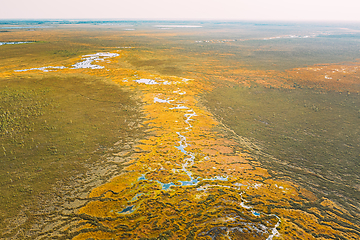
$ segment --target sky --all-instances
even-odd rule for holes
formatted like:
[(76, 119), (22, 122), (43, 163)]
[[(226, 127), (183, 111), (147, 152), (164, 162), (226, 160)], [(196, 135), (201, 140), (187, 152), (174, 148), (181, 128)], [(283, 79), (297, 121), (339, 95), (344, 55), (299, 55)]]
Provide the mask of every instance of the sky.
[(199, 20), (240, 20), (305, 21), (356, 21), (360, 22), (360, 0), (0, 0), (0, 19), (127, 19), (132, 20), (137, 19), (172, 20), (170, 19)]

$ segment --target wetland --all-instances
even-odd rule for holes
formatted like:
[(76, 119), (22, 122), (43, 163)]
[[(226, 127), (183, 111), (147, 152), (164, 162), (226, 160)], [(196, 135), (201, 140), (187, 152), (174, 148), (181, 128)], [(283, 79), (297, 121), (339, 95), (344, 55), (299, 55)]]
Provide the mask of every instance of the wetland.
[(358, 239), (360, 235), (360, 150), (360, 87), (359, 56), (360, 42), (359, 27), (355, 24), (316, 23), (149, 21), (2, 21), (0, 35), (0, 204), (1, 238), (14, 239)]

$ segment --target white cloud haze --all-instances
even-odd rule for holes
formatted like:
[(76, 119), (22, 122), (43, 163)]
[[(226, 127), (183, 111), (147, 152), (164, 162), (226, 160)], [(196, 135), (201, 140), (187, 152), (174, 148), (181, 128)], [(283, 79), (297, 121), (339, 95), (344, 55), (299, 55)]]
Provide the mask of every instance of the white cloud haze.
[(360, 21), (360, 15), (358, 12), (360, 8), (360, 0), (298, 0), (294, 1), (288, 0), (192, 0), (178, 0), (174, 1), (168, 0), (96, 0), (49, 0), (2, 0), (0, 7), (0, 19), (17, 19), (21, 18), (32, 19), (84, 19), (104, 18), (109, 19), (225, 19), (248, 20), (281, 20), (320, 21)]

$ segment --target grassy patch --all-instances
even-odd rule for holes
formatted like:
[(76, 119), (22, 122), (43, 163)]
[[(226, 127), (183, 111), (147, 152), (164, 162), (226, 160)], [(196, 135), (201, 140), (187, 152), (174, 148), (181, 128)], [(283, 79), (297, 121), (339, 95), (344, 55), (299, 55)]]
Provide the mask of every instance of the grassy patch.
[(258, 87), (244, 88), (238, 86), (231, 88), (218, 88), (205, 96), (207, 106), (227, 125), (239, 135), (252, 139), (263, 147), (263, 151), (277, 158), (280, 162), (273, 161), (268, 159), (262, 159), (267, 168), (272, 169), (281, 175), (289, 177), (323, 196), (327, 196), (346, 205), (360, 201), (356, 184), (359, 180), (358, 172), (360, 171), (357, 161), (360, 155), (359, 127), (360, 113), (360, 96), (356, 94), (349, 94), (303, 89), (286, 90), (282, 89), (270, 89)]
[(0, 99), (1, 103), (0, 112), (0, 195), (1, 220), (16, 215), (23, 204), (31, 204), (40, 193), (45, 193), (51, 190), (52, 184), (59, 180), (64, 180), (68, 177), (85, 171), (82, 163), (96, 161), (106, 149), (112, 147), (115, 142), (125, 137), (140, 134), (139, 130), (129, 129), (128, 124), (139, 120), (138, 104), (130, 98), (129, 94), (107, 80), (86, 76), (60, 76), (51, 74), (45, 77), (34, 75), (8, 80), (0, 79)]

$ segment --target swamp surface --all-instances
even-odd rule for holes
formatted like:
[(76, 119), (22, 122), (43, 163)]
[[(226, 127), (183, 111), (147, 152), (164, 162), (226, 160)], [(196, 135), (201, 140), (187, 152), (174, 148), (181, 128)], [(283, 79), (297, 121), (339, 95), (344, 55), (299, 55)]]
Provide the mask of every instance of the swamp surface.
[[(360, 235), (360, 149), (360, 64), (359, 60), (360, 36), (357, 25), (322, 23), (184, 22), (118, 21), (107, 22), (97, 21), (61, 22), (41, 21), (2, 21), (0, 27), (0, 65), (0, 231), (4, 239), (291, 239), (358, 239)], [(74, 68), (92, 54), (108, 57), (95, 59), (96, 68)], [(198, 27), (177, 27), (187, 25)]]

